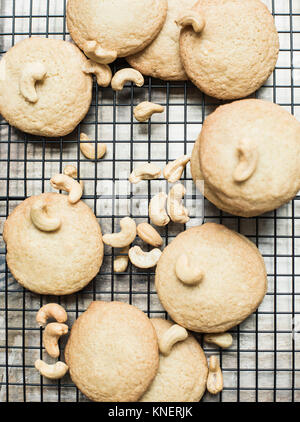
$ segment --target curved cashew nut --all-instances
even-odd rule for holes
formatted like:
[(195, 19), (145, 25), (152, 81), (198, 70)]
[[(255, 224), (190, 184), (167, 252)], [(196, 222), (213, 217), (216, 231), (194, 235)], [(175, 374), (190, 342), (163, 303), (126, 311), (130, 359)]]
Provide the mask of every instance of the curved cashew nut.
[(77, 203), (80, 199), (82, 195), (83, 191), (83, 189), (80, 183), (79, 183), (71, 177), (64, 174), (58, 174), (56, 175), (50, 179), (50, 183), (54, 189), (61, 190), (68, 192), (69, 192), (68, 199), (69, 203), (73, 204)]
[(80, 149), (82, 153), (86, 158), (91, 159), (93, 160), (102, 158), (105, 154), (107, 149), (105, 143), (97, 143), (97, 154), (96, 151), (95, 144), (90, 142), (86, 142), (86, 141), (90, 141), (89, 137), (84, 133), (80, 133)]
[(164, 178), (170, 183), (174, 183), (180, 179), (187, 163), (190, 161), (190, 156), (186, 155), (184, 155), (166, 165), (163, 171)]
[(176, 183), (169, 192), (167, 202), (167, 207), (168, 213), (172, 221), (176, 223), (181, 223), (183, 224), (189, 221), (189, 215), (188, 210), (184, 207), (182, 203), (182, 199), (185, 194), (185, 188), (181, 183)]
[(151, 180), (159, 178), (161, 172), (160, 168), (155, 165), (156, 164), (148, 163), (144, 163), (133, 170), (129, 177), (129, 181), (134, 184), (138, 183), (143, 180)]
[(112, 73), (111, 69), (107, 64), (103, 64), (97, 63), (89, 59), (83, 68), (84, 73), (89, 74), (95, 74), (97, 82), (98, 85), (102, 87), (108, 87), (111, 81), (112, 77)]
[(246, 139), (242, 139), (239, 143), (237, 149), (239, 156), (239, 163), (234, 172), (233, 177), (234, 181), (239, 182), (243, 182), (249, 179), (253, 174), (256, 168), (258, 159), (258, 154), (256, 146), (250, 141)]
[(218, 394), (223, 388), (223, 377), (219, 362), (219, 360), (217, 356), (211, 356), (209, 359), (209, 369), (207, 381), (207, 390), (212, 394)]
[(38, 97), (35, 85), (36, 81), (42, 81), (45, 77), (47, 72), (46, 68), (44, 64), (39, 62), (35, 62), (33, 63), (29, 63), (25, 65), (22, 71), (19, 83), (20, 92), (25, 99), (31, 103), (35, 103), (38, 101)]
[(47, 204), (44, 198), (38, 198), (32, 205), (30, 210), (30, 214), (31, 220), (35, 227), (40, 230), (46, 232), (51, 232), (57, 230), (61, 225), (61, 219), (58, 217), (50, 217), (47, 213)]
[(233, 339), (231, 334), (229, 333), (217, 333), (215, 334), (208, 334), (204, 335), (204, 341), (207, 343), (211, 343), (216, 345), (222, 348), (228, 348), (232, 345)]
[[(77, 169), (74, 165), (68, 165), (64, 168), (63, 173), (64, 174), (74, 179), (77, 179), (77, 174), (78, 176)], [(82, 192), (84, 188), (83, 181), (79, 181), (80, 184), (82, 188)]]
[(134, 118), (140, 122), (144, 122), (149, 120), (154, 113), (160, 113), (164, 112), (164, 108), (162, 105), (149, 102), (146, 101), (141, 103), (134, 108)]
[(116, 60), (117, 56), (117, 52), (114, 50), (107, 50), (103, 48), (94, 40), (91, 40), (84, 43), (83, 50), (85, 54), (85, 55), (94, 61), (101, 64), (107, 64), (111, 63)]
[(158, 339), (159, 349), (162, 354), (166, 356), (170, 354), (172, 347), (178, 342), (183, 341), (188, 338), (188, 333), (186, 329), (176, 324), (174, 324), (163, 334), (161, 338)]
[(51, 318), (55, 319), (57, 322), (62, 323), (67, 321), (67, 314), (64, 308), (60, 305), (56, 303), (49, 303), (41, 307), (37, 313), (36, 318), (37, 323), (42, 327), (46, 325), (48, 319)]
[(114, 272), (118, 273), (126, 271), (127, 267), (128, 267), (129, 257), (128, 258), (129, 245), (121, 250), (122, 255), (117, 256), (114, 260), (113, 267), (114, 268)]
[(67, 372), (69, 368), (68, 367), (64, 362), (59, 361), (52, 365), (48, 364), (42, 360), (36, 360), (35, 363), (35, 368), (39, 371), (41, 375), (49, 379), (59, 379), (63, 377)]
[(144, 252), (139, 246), (135, 246), (131, 248), (130, 248), (128, 253), (129, 257), (130, 260), (132, 264), (139, 268), (143, 268), (145, 269), (153, 267), (156, 265), (162, 253), (161, 250), (156, 248), (151, 250), (150, 252)]
[(199, 284), (202, 280), (204, 276), (204, 275), (203, 271), (199, 265), (198, 261), (194, 262), (192, 266), (189, 259), (189, 257), (185, 254), (181, 254), (183, 255), (180, 255), (176, 262), (175, 270), (176, 274), (176, 275), (181, 282), (188, 285), (194, 285)]
[(136, 225), (135, 221), (131, 218), (130, 217), (126, 217), (122, 219), (121, 218), (120, 223), (121, 231), (117, 233), (107, 234), (106, 233), (103, 237), (103, 242), (106, 244), (115, 248), (122, 248), (127, 246), (131, 244), (135, 238), (136, 236)]
[(115, 73), (111, 81), (111, 86), (113, 90), (118, 91), (122, 90), (126, 82), (129, 81), (135, 83), (136, 86), (140, 87), (144, 85), (144, 79), (142, 74), (138, 71), (132, 68), (124, 68)]
[(45, 348), (47, 352), (51, 357), (56, 358), (58, 357), (60, 352), (59, 349), (58, 341), (61, 336), (67, 334), (68, 332), (68, 326), (65, 324), (54, 322), (56, 323), (51, 323), (47, 324), (43, 333), (43, 343)]
[(147, 223), (140, 223), (137, 227), (137, 235), (145, 242), (155, 247), (158, 247), (162, 245), (163, 241), (162, 237), (160, 235), (155, 229), (154, 227)]
[(165, 209), (165, 205), (166, 203), (167, 197), (166, 193), (162, 192), (160, 192), (152, 198), (149, 204), (149, 216), (152, 223), (156, 225), (161, 227), (166, 225), (169, 223), (170, 219)]
[(181, 16), (175, 21), (178, 25), (183, 27), (188, 26), (192, 26), (194, 31), (194, 32), (199, 33), (203, 30), (205, 26), (205, 22), (203, 16), (196, 12), (196, 11), (191, 10)]

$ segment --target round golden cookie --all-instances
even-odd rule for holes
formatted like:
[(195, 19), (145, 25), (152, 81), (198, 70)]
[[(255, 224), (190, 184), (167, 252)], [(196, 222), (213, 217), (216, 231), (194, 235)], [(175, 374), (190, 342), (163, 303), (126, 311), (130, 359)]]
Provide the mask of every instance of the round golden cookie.
[(118, 57), (124, 57), (142, 50), (157, 36), (163, 25), (166, 17), (167, 9), (167, 0), (68, 0), (67, 11), (67, 24), (71, 36), (78, 46), (84, 51), (87, 56), (100, 63), (111, 63)]
[(157, 338), (154, 328), (149, 319), (144, 313), (135, 307), (126, 303), (97, 301), (91, 303), (87, 310), (74, 323), (65, 351), (65, 358), (73, 381), (83, 394), (93, 401), (112, 402), (126, 402), (137, 401), (146, 390), (157, 373), (159, 358)]
[(188, 26), (183, 29), (180, 36), (180, 52), (184, 68), (188, 76), (195, 85), (206, 94), (221, 99), (236, 99), (248, 96), (259, 88), (270, 75), (274, 69), (276, 64), (279, 50), (279, 39), (273, 18), (268, 9), (260, 0), (199, 0), (194, 7), (195, 12), (204, 18), (205, 26), (201, 33), (195, 33), (192, 27)]
[(204, 180), (204, 195), (219, 208), (231, 214), (247, 217), (255, 216), (276, 209), (293, 198), (300, 189), (300, 123), (285, 109), (273, 103), (256, 99), (249, 99), (235, 102), (218, 107), (205, 121), (193, 151), (191, 162), (192, 175), (195, 182), (199, 180)]
[[(7, 253), (6, 258), (8, 266), (15, 279), (24, 287), (38, 294), (64, 295), (73, 293), (82, 289), (98, 274), (103, 258), (103, 245), (100, 227), (92, 210), (84, 203), (80, 201), (75, 204), (69, 204), (67, 195), (55, 193), (46, 193), (41, 195), (28, 198), (16, 207), (5, 222), (4, 226), (3, 237), (7, 247)], [(46, 211), (49, 217), (60, 219), (60, 226), (57, 230), (49, 232), (38, 229), (33, 223), (31, 217), (31, 207), (39, 200), (45, 201)]]
[[(152, 383), (146, 392), (139, 401), (144, 402), (198, 402), (203, 395), (206, 389), (206, 383), (208, 372), (208, 367), (205, 355), (201, 347), (192, 334), (189, 334), (187, 339), (177, 343), (173, 346), (169, 355), (167, 356), (160, 354), (158, 372)], [(155, 328), (158, 338), (161, 338), (168, 329), (173, 326), (173, 323), (163, 319), (155, 318), (150, 320)]]
[(186, 80), (187, 76), (181, 62), (179, 47), (179, 42), (180, 28), (176, 23), (176, 21), (184, 12), (195, 4), (195, 0), (168, 0), (168, 11), (165, 23), (160, 33), (152, 43), (142, 51), (134, 55), (126, 58), (130, 65), (142, 73), (142, 74), (165, 80)]
[(23, 131), (34, 135), (50, 137), (63, 136), (73, 131), (78, 124), (85, 116), (90, 106), (92, 97), (92, 79), (91, 75), (84, 73), (83, 69), (87, 62), (86, 58), (76, 46), (68, 42), (56, 39), (40, 38), (28, 38), (18, 43), (5, 54), (0, 63), (0, 111), (4, 118), (13, 126)]
[[(257, 309), (266, 294), (267, 284), (266, 270), (262, 256), (254, 244), (241, 235), (221, 225), (213, 223), (208, 223), (189, 229), (181, 233), (164, 249), (156, 269), (155, 284), (160, 301), (173, 320), (178, 324), (192, 331), (208, 333), (224, 332), (241, 322)], [(192, 275), (195, 275), (195, 281), (191, 284)], [(181, 274), (185, 272), (186, 278)], [(197, 271), (200, 278), (196, 277)]]

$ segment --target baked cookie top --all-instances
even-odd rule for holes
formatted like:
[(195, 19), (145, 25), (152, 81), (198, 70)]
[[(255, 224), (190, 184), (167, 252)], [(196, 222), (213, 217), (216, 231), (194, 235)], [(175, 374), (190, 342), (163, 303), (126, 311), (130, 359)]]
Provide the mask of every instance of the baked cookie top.
[[(186, 340), (177, 343), (173, 346), (169, 355), (165, 356), (160, 352), (158, 372), (152, 383), (146, 392), (139, 401), (144, 402), (198, 402), (203, 395), (206, 389), (206, 383), (208, 372), (208, 367), (205, 355), (199, 344), (192, 334), (189, 334)], [(155, 328), (158, 338), (161, 339), (166, 332), (174, 325), (172, 322), (159, 318), (150, 319)]]
[[(103, 245), (100, 227), (92, 210), (84, 203), (80, 201), (75, 204), (69, 204), (67, 195), (52, 193), (46, 193), (41, 195), (28, 198), (16, 207), (5, 222), (4, 226), (3, 237), (7, 247), (7, 253), (6, 257), (8, 266), (15, 279), (24, 287), (39, 294), (66, 295), (80, 290), (85, 286), (98, 274), (103, 258)], [(50, 218), (57, 218), (61, 221), (57, 230), (48, 232), (38, 229), (33, 223), (31, 215), (32, 206), (42, 199), (44, 203), (46, 212)]]
[(83, 394), (94, 401), (114, 402), (124, 402), (137, 401), (146, 390), (157, 373), (159, 359), (157, 338), (154, 328), (149, 319), (143, 312), (131, 305), (119, 302), (108, 302), (99, 301), (91, 303), (87, 310), (74, 322), (65, 351), (65, 358), (73, 381)]
[(191, 228), (181, 233), (164, 249), (156, 269), (155, 284), (160, 301), (173, 320), (180, 325), (193, 331), (208, 333), (224, 332), (243, 321), (249, 315), (255, 311), (265, 296), (267, 287), (267, 281), (265, 265), (262, 257), (255, 245), (243, 236), (221, 225), (213, 223), (207, 223), (201, 226)]
[(195, 85), (206, 94), (221, 99), (236, 99), (248, 96), (259, 88), (270, 75), (276, 65), (279, 49), (279, 37), (272, 16), (266, 6), (259, 0), (198, 0), (194, 8), (195, 13), (204, 18), (205, 26), (201, 33), (196, 33), (191, 26), (183, 28), (180, 38), (180, 51), (183, 64), (188, 76)]
[(63, 136), (73, 131), (78, 124), (85, 116), (89, 108), (92, 97), (92, 79), (91, 75), (84, 73), (83, 69), (87, 62), (86, 58), (76, 46), (68, 42), (56, 39), (38, 38), (33, 37), (23, 40), (10, 49), (2, 58), (0, 64), (0, 111), (4, 118), (12, 125), (23, 131), (34, 135), (52, 137)]
[(68, 0), (67, 11), (67, 23), (71, 36), (78, 46), (84, 51), (87, 56), (100, 63), (111, 63), (118, 57), (124, 57), (142, 50), (157, 36), (163, 25), (166, 17), (167, 9), (167, 0)]

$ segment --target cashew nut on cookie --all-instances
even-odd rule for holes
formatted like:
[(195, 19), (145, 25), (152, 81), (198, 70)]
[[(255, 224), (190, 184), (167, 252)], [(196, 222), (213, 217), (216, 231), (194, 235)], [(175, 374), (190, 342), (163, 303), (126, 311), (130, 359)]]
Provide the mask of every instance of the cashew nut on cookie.
[(140, 223), (137, 227), (137, 235), (145, 242), (155, 247), (158, 247), (162, 245), (163, 241), (162, 237), (160, 235), (156, 230), (156, 229), (149, 224), (147, 223)]
[(95, 40), (91, 40), (86, 42), (83, 49), (86, 56), (93, 60), (94, 61), (101, 64), (107, 64), (111, 63), (116, 60), (117, 56), (117, 52), (113, 50), (109, 50), (103, 49)]
[(172, 347), (178, 342), (183, 341), (188, 337), (188, 333), (186, 329), (176, 324), (174, 324), (164, 333), (162, 337), (158, 339), (159, 345), (159, 349), (162, 354), (166, 356), (170, 354)]
[(61, 220), (59, 217), (49, 216), (47, 212), (47, 204), (44, 198), (39, 198), (33, 203), (30, 210), (30, 214), (31, 220), (35, 227), (40, 230), (46, 232), (51, 232), (59, 229), (61, 225)]
[(210, 356), (209, 361), (209, 369), (207, 381), (207, 390), (212, 394), (218, 394), (223, 388), (223, 378), (222, 371), (220, 367), (219, 360), (217, 356)]
[(138, 71), (132, 68), (124, 68), (115, 73), (111, 81), (111, 86), (113, 90), (118, 91), (122, 90), (126, 82), (133, 82), (136, 86), (140, 87), (144, 85), (144, 79), (142, 74)]
[(35, 62), (33, 63), (29, 63), (25, 65), (22, 71), (19, 83), (19, 88), (22, 95), (28, 102), (32, 103), (36, 103), (38, 100), (38, 95), (36, 89), (36, 82), (44, 80), (47, 72), (46, 68), (44, 64), (40, 62)]
[(56, 358), (58, 357), (60, 352), (59, 349), (58, 341), (61, 336), (67, 334), (68, 332), (68, 326), (65, 324), (54, 322), (55, 323), (51, 323), (47, 324), (44, 330), (43, 335), (43, 343), (45, 348), (47, 352), (51, 357)]
[(106, 233), (103, 237), (103, 242), (106, 244), (115, 248), (122, 248), (127, 246), (131, 244), (135, 238), (136, 236), (136, 225), (135, 221), (131, 218), (130, 217), (126, 217), (122, 219), (121, 218), (120, 223), (121, 231), (117, 233), (107, 234)]
[(227, 348), (228, 348), (232, 345), (233, 339), (231, 334), (229, 333), (218, 333), (214, 334), (205, 334), (204, 337), (204, 341), (207, 343), (211, 343), (216, 345), (224, 349)]
[(166, 211), (165, 207), (167, 199), (167, 197), (166, 193), (162, 192), (160, 192), (151, 199), (149, 205), (149, 216), (152, 223), (156, 225), (161, 227), (165, 226), (169, 223), (170, 219)]
[(114, 270), (114, 272), (118, 273), (126, 271), (126, 270), (128, 266), (129, 259), (128, 255), (129, 247), (128, 245), (127, 247), (123, 248), (120, 253), (123, 255), (118, 255), (114, 260), (113, 266)]
[(149, 120), (154, 113), (160, 113), (164, 112), (164, 108), (162, 105), (149, 102), (146, 101), (139, 104), (139, 105), (134, 108), (134, 117), (140, 122), (144, 122)]
[(107, 149), (105, 143), (97, 143), (97, 150), (95, 143), (93, 143), (89, 142), (90, 138), (85, 133), (81, 133), (80, 136), (80, 149), (82, 153), (86, 158), (91, 159), (93, 160), (102, 158), (105, 154)]
[(164, 178), (170, 183), (174, 183), (178, 181), (181, 177), (186, 165), (190, 160), (190, 156), (186, 155), (183, 155), (177, 159), (167, 164), (163, 171)]
[(194, 32), (199, 33), (203, 30), (205, 26), (205, 22), (203, 17), (198, 13), (195, 11), (190, 10), (178, 18), (175, 22), (180, 26), (184, 27), (188, 26), (192, 26), (194, 31)]
[(61, 190), (68, 192), (69, 192), (68, 199), (68, 201), (72, 204), (73, 204), (77, 203), (80, 199), (82, 195), (83, 191), (81, 184), (79, 183), (71, 177), (64, 174), (58, 174), (56, 175), (50, 179), (50, 183), (54, 189)]
[(39, 371), (41, 375), (49, 379), (53, 379), (53, 380), (62, 378), (68, 371), (68, 366), (63, 362), (59, 361), (54, 364), (48, 364), (42, 360), (36, 360), (35, 363), (35, 368)]
[(133, 170), (130, 175), (129, 178), (130, 183), (135, 184), (136, 184), (143, 180), (151, 180), (159, 178), (161, 171), (159, 167), (152, 163), (145, 163), (141, 165), (140, 165)]
[(181, 254), (177, 260), (175, 269), (176, 275), (182, 283), (189, 285), (195, 285), (200, 283), (204, 277), (204, 273), (201, 265), (198, 261), (198, 259), (193, 261), (191, 259), (187, 254)]
[(252, 176), (256, 169), (257, 165), (258, 158), (258, 154), (256, 146), (250, 141), (246, 139), (242, 139), (239, 143), (238, 148), (237, 146), (237, 151), (239, 155), (239, 163), (234, 172), (233, 176), (234, 182), (243, 182), (247, 180)]
[(170, 217), (173, 222), (177, 223), (181, 223), (183, 224), (189, 221), (189, 214), (187, 209), (183, 206), (182, 199), (185, 194), (185, 188), (181, 183), (176, 183), (169, 192), (167, 202), (167, 210)]
[(128, 254), (130, 260), (132, 264), (139, 268), (147, 269), (148, 268), (154, 267), (157, 263), (161, 255), (161, 250), (156, 248), (151, 250), (150, 252), (144, 252), (139, 246), (135, 246), (130, 249)]
[(58, 323), (63, 323), (67, 321), (67, 314), (64, 308), (60, 305), (56, 303), (49, 303), (39, 308), (41, 309), (37, 312), (36, 319), (37, 323), (42, 327), (46, 325), (48, 319), (51, 318), (55, 319)]
[(108, 87), (111, 82), (112, 77), (112, 73), (111, 69), (107, 64), (103, 64), (97, 63), (91, 60), (88, 60), (87, 64), (84, 66), (83, 71), (88, 74), (95, 74), (97, 82), (98, 85), (102, 87)]

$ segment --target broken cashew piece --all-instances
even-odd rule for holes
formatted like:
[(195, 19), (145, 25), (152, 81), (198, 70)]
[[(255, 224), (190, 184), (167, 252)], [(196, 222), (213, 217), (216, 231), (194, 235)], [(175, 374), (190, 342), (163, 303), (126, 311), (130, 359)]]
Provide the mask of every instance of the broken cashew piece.
[(134, 116), (137, 121), (142, 122), (148, 121), (154, 113), (162, 113), (164, 112), (164, 108), (162, 105), (149, 102), (146, 101), (139, 104), (139, 105), (134, 108)]
[(127, 246), (131, 244), (132, 243), (136, 236), (136, 224), (134, 220), (130, 217), (126, 217), (122, 219), (121, 218), (120, 223), (121, 231), (117, 233), (107, 234), (106, 233), (103, 237), (103, 242), (108, 245), (115, 248), (122, 248)]
[(54, 322), (55, 323), (51, 323), (47, 324), (43, 333), (43, 343), (45, 348), (47, 352), (51, 357), (56, 358), (58, 357), (60, 352), (59, 349), (58, 341), (61, 336), (67, 334), (68, 332), (68, 326), (65, 324)]
[(107, 64), (111, 63), (116, 60), (117, 56), (117, 52), (114, 50), (107, 50), (103, 48), (94, 40), (89, 40), (91, 41), (86, 41), (83, 47), (83, 50), (86, 56), (90, 58), (92, 60), (98, 63), (103, 64)]
[(190, 260), (188, 256), (189, 255), (183, 254), (181, 255), (180, 255), (176, 262), (175, 270), (176, 274), (176, 275), (181, 282), (188, 285), (194, 285), (199, 284), (202, 280), (204, 276), (204, 275), (203, 271), (199, 265), (198, 261), (195, 261), (192, 266)]
[(184, 155), (166, 165), (163, 171), (164, 178), (170, 183), (174, 183), (178, 181), (181, 177), (186, 165), (190, 160), (190, 156), (186, 155)]
[(47, 212), (47, 204), (44, 198), (38, 198), (32, 205), (30, 210), (30, 214), (31, 220), (35, 227), (40, 230), (46, 232), (51, 232), (57, 230), (61, 225), (61, 219), (58, 217), (50, 217)]
[(156, 265), (162, 253), (161, 250), (156, 248), (151, 250), (150, 252), (144, 252), (139, 246), (135, 246), (131, 248), (130, 248), (128, 253), (131, 263), (136, 266), (136, 267), (145, 269), (153, 267)]
[(114, 272), (118, 273), (126, 271), (126, 270), (128, 266), (129, 258), (128, 256), (129, 246), (128, 246), (124, 248), (119, 252), (124, 255), (120, 255), (118, 256), (114, 259), (113, 268), (114, 268)]
[(223, 387), (223, 377), (219, 362), (219, 360), (217, 356), (210, 356), (209, 361), (209, 369), (207, 381), (207, 390), (212, 394), (217, 394), (222, 391)]
[(169, 192), (167, 202), (167, 210), (170, 217), (173, 222), (183, 224), (189, 221), (189, 214), (187, 209), (183, 206), (182, 199), (185, 194), (185, 188), (181, 183), (176, 183)]
[(35, 368), (39, 371), (41, 375), (49, 379), (59, 379), (63, 377), (68, 371), (68, 366), (63, 362), (59, 361), (54, 364), (48, 364), (42, 360), (36, 360), (35, 363)]
[(186, 329), (176, 324), (174, 324), (158, 339), (159, 347), (160, 352), (165, 356), (169, 355), (173, 346), (177, 343), (183, 341), (188, 338), (188, 333)]
[(160, 192), (151, 199), (149, 205), (149, 216), (152, 223), (156, 225), (161, 227), (165, 226), (169, 223), (170, 219), (166, 211), (165, 206), (167, 200), (167, 196), (165, 192)]
[(205, 22), (203, 17), (198, 13), (195, 11), (191, 10), (181, 16), (175, 21), (177, 25), (184, 27), (188, 26), (192, 26), (194, 31), (194, 32), (199, 33), (203, 30), (205, 26)]
[(69, 192), (68, 199), (69, 203), (73, 204), (77, 203), (80, 199), (82, 195), (83, 191), (83, 189), (80, 183), (79, 183), (71, 177), (66, 175), (67, 174), (58, 174), (56, 175), (50, 179), (50, 183), (54, 189), (61, 190), (68, 192)]
[(36, 316), (36, 320), (39, 325), (43, 327), (46, 325), (48, 319), (51, 318), (55, 319), (58, 323), (63, 323), (67, 321), (67, 314), (64, 308), (60, 305), (56, 303), (48, 303), (40, 308)]
[(159, 233), (158, 233), (154, 227), (153, 227), (148, 223), (140, 223), (137, 227), (137, 235), (145, 242), (155, 247), (159, 247), (163, 244), (163, 240)]
[(253, 174), (256, 168), (258, 159), (258, 154), (257, 149), (253, 142), (246, 139), (242, 139), (239, 143), (237, 149), (239, 156), (239, 163), (234, 172), (233, 176), (234, 182), (243, 182), (249, 179)]
[(107, 64), (103, 64), (97, 63), (92, 60), (88, 60), (86, 64), (83, 68), (84, 73), (89, 74), (93, 74), (96, 76), (97, 84), (102, 87), (108, 87), (111, 81), (112, 77), (112, 73), (111, 68)]
[(36, 91), (36, 87), (35, 85), (37, 81), (42, 81), (45, 77), (47, 72), (46, 68), (44, 64), (40, 62), (35, 62), (33, 63), (29, 63), (25, 65), (22, 71), (19, 83), (20, 92), (25, 99), (31, 103), (36, 103), (38, 100), (38, 96)]
[(115, 73), (111, 81), (111, 86), (113, 90), (117, 91), (121, 91), (124, 87), (125, 83), (129, 81), (135, 83), (136, 86), (140, 87), (144, 85), (144, 79), (142, 74), (138, 71), (132, 68), (124, 68)]
[(156, 164), (148, 163), (144, 163), (133, 170), (130, 175), (129, 178), (130, 183), (135, 184), (136, 184), (143, 180), (153, 180), (159, 178), (161, 172), (160, 168), (155, 165)]
[(211, 343), (216, 345), (224, 349), (228, 348), (232, 345), (233, 341), (232, 335), (229, 333), (217, 333), (215, 334), (205, 334), (204, 337), (204, 341), (207, 343)]
[(90, 141), (90, 139), (85, 133), (81, 133), (80, 136), (80, 149), (82, 153), (86, 158), (91, 159), (93, 160), (102, 158), (105, 155), (107, 148), (105, 143), (97, 143), (97, 151), (95, 147), (96, 146), (95, 144), (90, 142), (86, 142), (86, 141)]

